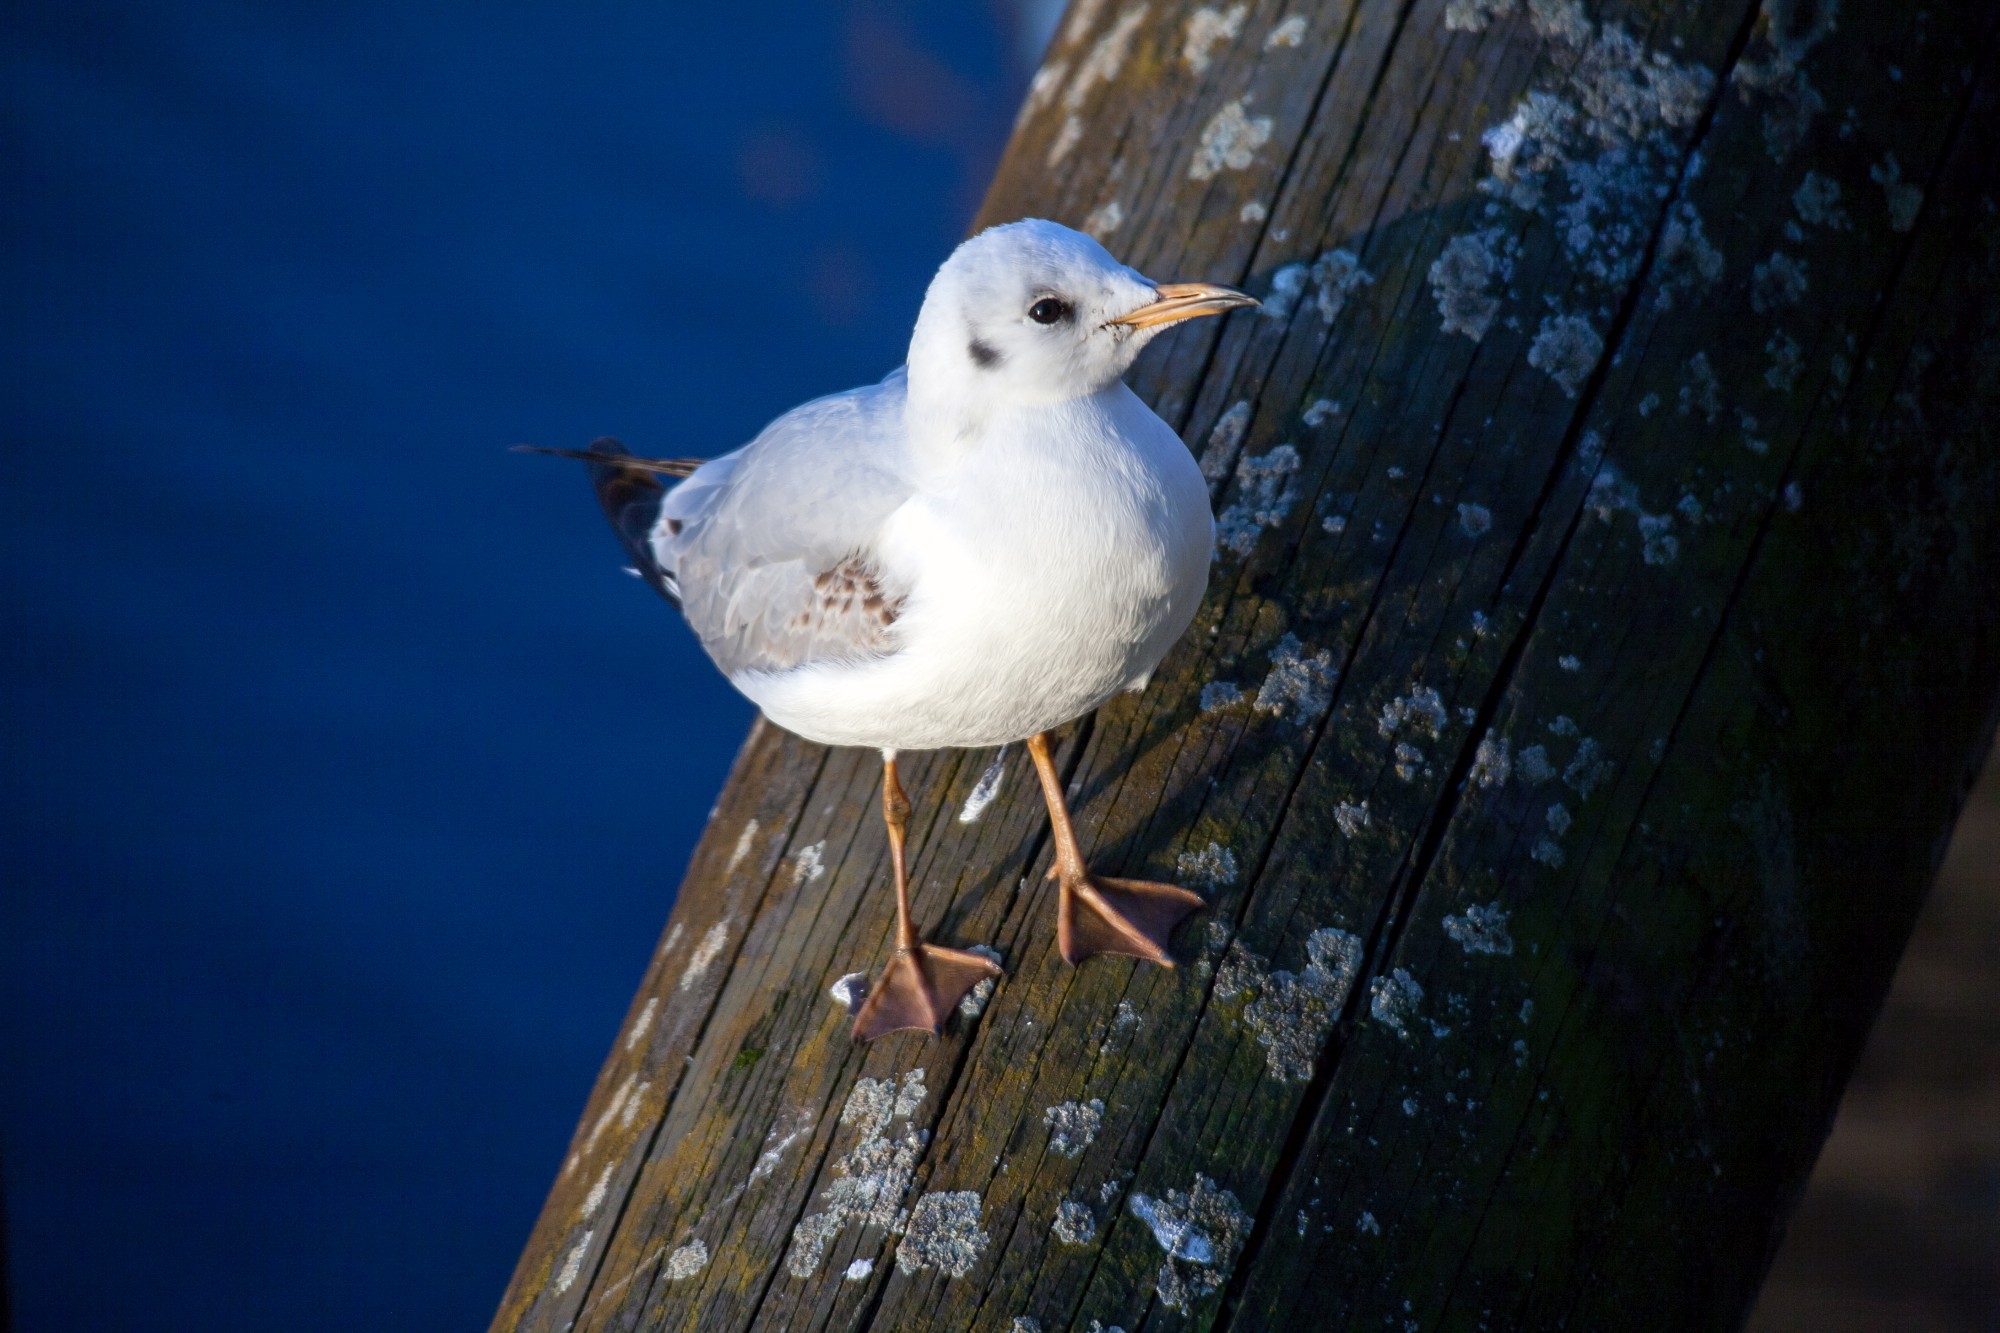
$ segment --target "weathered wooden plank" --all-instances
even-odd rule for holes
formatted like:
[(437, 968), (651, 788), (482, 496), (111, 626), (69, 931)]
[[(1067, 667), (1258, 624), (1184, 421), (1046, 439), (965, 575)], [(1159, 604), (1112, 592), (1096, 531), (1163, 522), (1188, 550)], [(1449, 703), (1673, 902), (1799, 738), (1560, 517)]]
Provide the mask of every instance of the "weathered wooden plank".
[[(888, 956), (891, 915), (872, 759), (753, 732), (494, 1327), (982, 1329), (1137, 1326), (1704, 1326), (1740, 1318), (1830, 1115), (2000, 701), (2000, 471), (1992, 19), (1973, 2), (1860, 14), (1736, 0), (1584, 10), (1553, 0), (1074, 7), (1029, 98), (981, 221), (1036, 213), (1089, 227), (1150, 273), (1237, 280), (1273, 295), (1264, 312), (1178, 335), (1133, 380), (1186, 435), (1215, 482), (1222, 542), (1207, 604), (1146, 695), (1109, 704), (1064, 746), (1080, 830), (1110, 872), (1206, 880), (1213, 906), (1182, 934), (1189, 965), (1171, 973), (1117, 960), (1068, 969), (1055, 954), (1043, 815), (1020, 755), (979, 817), (959, 818), (991, 755), (926, 755), (908, 765), (917, 914), (945, 942), (995, 942), (1009, 969), (982, 1017), (854, 1049), (827, 986)], [(713, 938), (712, 961), (685, 987), (691, 948)]]
[(769, 886), (790, 830), (826, 756), (759, 722), (734, 767), (709, 830), (734, 829), (729, 843), (708, 836), (698, 847), (669, 923), (610, 1056), (596, 1081), (561, 1170), (514, 1276), (497, 1319), (526, 1326), (559, 1327), (572, 1320), (605, 1249), (610, 1230), (606, 1224), (628, 1191), (706, 1021), (742, 936), (728, 929)]

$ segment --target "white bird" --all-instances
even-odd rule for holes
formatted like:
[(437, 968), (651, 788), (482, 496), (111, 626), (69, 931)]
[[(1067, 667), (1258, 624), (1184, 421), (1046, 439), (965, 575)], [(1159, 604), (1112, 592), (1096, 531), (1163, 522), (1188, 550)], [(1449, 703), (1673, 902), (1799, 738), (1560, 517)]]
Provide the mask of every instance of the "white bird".
[(903, 366), (875, 384), (812, 401), (781, 416), (744, 447), (710, 461), (637, 459), (608, 439), (585, 451), (547, 450), (588, 460), (601, 502), (640, 574), (679, 607), (717, 667), (775, 723), (817, 743), (878, 748), (897, 899), (897, 951), (854, 1018), (861, 1041), (907, 1027), (938, 1031), (964, 992), (999, 969), (980, 954), (924, 943), (911, 920), (904, 846), (909, 805), (897, 776), (898, 751), (1027, 741), (1052, 819), (1059, 887), (1058, 944), (1071, 964), (1098, 953), (1126, 954), (1169, 966), (1168, 933), (1203, 900), (1179, 886), (1093, 876), (1086, 870), (1046, 735), (1124, 690), (1139, 690), (1193, 618), (1205, 590), (1214, 537), (1206, 484), (1187, 447), (1121, 380), (1143, 346), (1172, 323), (1258, 303), (1238, 291), (1210, 284), (1157, 284), (1118, 262), (1090, 237), (1044, 220), (1026, 220), (989, 229), (958, 246), (929, 285)]

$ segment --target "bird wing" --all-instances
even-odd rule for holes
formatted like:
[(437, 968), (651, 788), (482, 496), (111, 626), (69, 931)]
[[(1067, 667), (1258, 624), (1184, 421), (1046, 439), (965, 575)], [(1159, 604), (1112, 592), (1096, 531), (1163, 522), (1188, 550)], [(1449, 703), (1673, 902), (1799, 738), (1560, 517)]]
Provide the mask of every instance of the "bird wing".
[(626, 452), (621, 442), (612, 437), (600, 437), (586, 451), (517, 444), (516, 450), (584, 460), (602, 509), (633, 564), (631, 568), (668, 601), (679, 606), (679, 593), (670, 571), (662, 568), (653, 552), (650, 535), (668, 491), (661, 477), (689, 478), (705, 464), (701, 459), (654, 460), (636, 457)]
[(880, 383), (807, 403), (773, 422), (751, 444), (706, 464), (662, 499), (650, 535), (650, 550), (704, 648), (724, 672), (781, 671), (823, 660), (863, 660), (896, 651), (895, 621), (907, 590), (882, 565), (875, 548), (883, 522), (913, 494), (903, 416), (904, 378), (900, 369)]

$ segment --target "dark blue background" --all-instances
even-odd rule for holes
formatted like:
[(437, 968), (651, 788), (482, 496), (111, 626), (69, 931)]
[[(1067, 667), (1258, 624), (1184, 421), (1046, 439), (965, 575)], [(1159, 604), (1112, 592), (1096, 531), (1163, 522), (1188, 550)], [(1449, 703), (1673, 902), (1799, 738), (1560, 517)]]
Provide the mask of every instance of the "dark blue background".
[(662, 454), (719, 453), (798, 400), (874, 378), (899, 361), (925, 281), (971, 219), (1052, 4), (428, 6), (375, 2), (325, 14), (301, 5), (8, 6), (4, 23), (4, 540), (5, 880), (0, 899), (0, 1139), (18, 1320), (22, 1330), (475, 1329), (489, 1317), (751, 712), (711, 670), (666, 606), (628, 576), (576, 469), (503, 451), (516, 440), (578, 446), (600, 432)]

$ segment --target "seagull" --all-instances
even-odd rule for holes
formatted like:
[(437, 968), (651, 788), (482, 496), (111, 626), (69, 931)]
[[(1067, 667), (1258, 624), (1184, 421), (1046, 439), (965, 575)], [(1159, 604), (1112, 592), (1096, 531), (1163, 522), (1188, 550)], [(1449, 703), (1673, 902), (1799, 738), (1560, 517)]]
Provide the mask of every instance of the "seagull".
[(1215, 539), (1206, 483), (1187, 446), (1121, 379), (1143, 346), (1174, 323), (1259, 304), (1244, 293), (1211, 283), (1155, 283), (1115, 259), (1093, 238), (1049, 221), (1030, 219), (990, 228), (962, 243), (938, 270), (921, 305), (905, 363), (878, 383), (813, 400), (782, 415), (741, 449), (709, 460), (638, 458), (609, 438), (585, 450), (529, 449), (582, 459), (633, 568), (684, 616), (715, 665), (773, 722), (815, 743), (878, 749), (897, 910), (895, 953), (853, 1016), (856, 1041), (910, 1028), (938, 1032), (965, 992), (1001, 970), (982, 954), (926, 942), (912, 920), (904, 846), (910, 806), (896, 771), (901, 751), (1026, 743), (1052, 819), (1059, 947), (1068, 963), (1115, 953), (1171, 967), (1168, 934), (1204, 900), (1184, 887), (1089, 873), (1050, 752), (1049, 733), (1125, 691), (1139, 691), (1191, 621), (1205, 592)]

